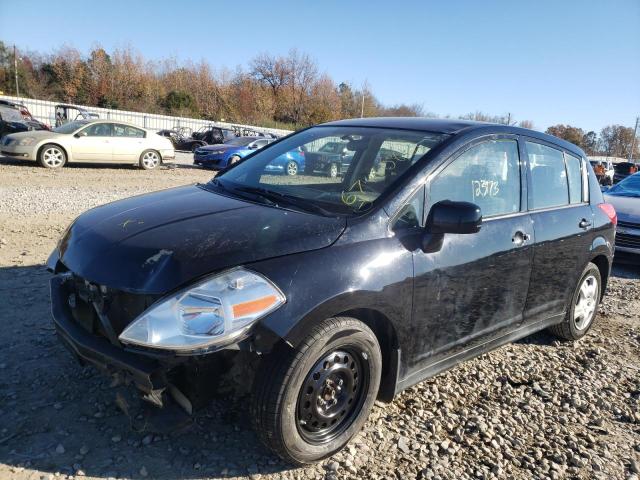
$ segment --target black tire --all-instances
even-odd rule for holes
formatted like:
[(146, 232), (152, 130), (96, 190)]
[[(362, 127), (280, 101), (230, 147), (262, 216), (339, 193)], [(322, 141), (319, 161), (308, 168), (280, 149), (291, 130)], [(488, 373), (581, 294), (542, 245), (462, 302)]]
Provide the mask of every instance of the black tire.
[(298, 164), (294, 161), (289, 161), (286, 166), (285, 171), (286, 175), (289, 176), (295, 176), (297, 175), (299, 171)]
[(67, 161), (67, 156), (65, 150), (57, 144), (46, 144), (41, 147), (38, 153), (38, 164), (44, 168), (53, 169), (63, 168)]
[[(594, 323), (597, 312), (602, 290), (602, 282), (600, 272), (597, 266), (593, 263), (589, 263), (584, 270), (578, 282), (571, 300), (570, 304), (567, 308), (567, 313), (564, 319), (561, 323), (549, 327), (550, 332), (561, 339), (574, 341), (584, 336), (590, 329)], [(595, 291), (593, 295), (592, 304), (585, 297), (583, 288), (588, 282), (590, 278), (594, 280)], [(580, 318), (581, 307), (579, 303), (584, 302), (590, 307), (586, 311), (584, 317)]]
[(285, 461), (297, 465), (314, 463), (330, 456), (342, 449), (363, 426), (375, 401), (379, 389), (382, 365), (381, 351), (375, 334), (363, 323), (356, 319), (347, 317), (337, 317), (328, 319), (313, 327), (307, 337), (294, 349), (284, 344), (264, 359), (256, 376), (252, 406), (252, 415), (255, 429), (262, 442)]

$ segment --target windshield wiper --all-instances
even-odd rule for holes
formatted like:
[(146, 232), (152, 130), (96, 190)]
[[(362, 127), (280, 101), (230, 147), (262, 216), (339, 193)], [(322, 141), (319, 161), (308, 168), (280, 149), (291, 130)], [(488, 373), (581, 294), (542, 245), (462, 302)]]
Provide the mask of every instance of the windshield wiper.
[(326, 216), (332, 216), (333, 213), (319, 206), (312, 201), (291, 195), (258, 187), (248, 186), (237, 186), (233, 189), (256, 195), (265, 199), (275, 206), (282, 206), (284, 205), (297, 207), (307, 211), (311, 211)]

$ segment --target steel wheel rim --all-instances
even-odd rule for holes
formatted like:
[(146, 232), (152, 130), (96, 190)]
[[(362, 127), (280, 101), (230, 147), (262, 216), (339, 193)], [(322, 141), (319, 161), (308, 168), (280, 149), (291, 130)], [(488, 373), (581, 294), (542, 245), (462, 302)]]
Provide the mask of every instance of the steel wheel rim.
[(154, 152), (146, 152), (143, 156), (143, 157), (142, 161), (144, 166), (148, 168), (154, 168), (158, 165), (159, 161), (159, 159), (158, 155)]
[(597, 301), (599, 287), (597, 279), (594, 275), (588, 275), (582, 282), (575, 302), (573, 318), (575, 325), (578, 330), (583, 330), (588, 327), (594, 317), (598, 302)]
[(366, 353), (347, 347), (343, 347), (325, 354), (308, 373), (299, 392), (295, 419), (298, 431), (304, 440), (312, 444), (323, 444), (331, 441), (343, 433), (352, 425), (362, 409), (370, 379)]
[(60, 149), (51, 147), (46, 149), (43, 153), (43, 160), (46, 165), (53, 168), (58, 167), (63, 163), (64, 158), (64, 154)]
[(298, 170), (297, 165), (295, 162), (289, 162), (289, 164), (287, 166), (287, 171), (288, 175), (293, 176), (295, 176), (296, 175)]

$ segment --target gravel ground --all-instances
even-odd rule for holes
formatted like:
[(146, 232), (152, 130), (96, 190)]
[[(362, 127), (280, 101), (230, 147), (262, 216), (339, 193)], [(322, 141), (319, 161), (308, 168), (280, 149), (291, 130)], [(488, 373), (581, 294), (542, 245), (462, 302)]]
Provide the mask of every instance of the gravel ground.
[(545, 333), (537, 334), (457, 367), (404, 392), (390, 405), (377, 404), (365, 429), (344, 452), (318, 466), (295, 470), (271, 456), (258, 442), (248, 423), (245, 397), (218, 397), (184, 432), (165, 435), (151, 434), (122, 413), (114, 401), (117, 389), (110, 386), (109, 380), (89, 367), (81, 368), (56, 339), (50, 320), (47, 283), (49, 276), (42, 265), (65, 227), (78, 214), (93, 206), (126, 196), (209, 179), (212, 173), (188, 167), (189, 156), (180, 155), (178, 168), (147, 172), (131, 168), (68, 167), (56, 173), (0, 157), (0, 319), (4, 328), (0, 341), (0, 478), (32, 479), (49, 478), (290, 478), (423, 478), (427, 479), (506, 478), (639, 479), (640, 464), (640, 267), (617, 265), (596, 324), (587, 337), (574, 344), (558, 342)]

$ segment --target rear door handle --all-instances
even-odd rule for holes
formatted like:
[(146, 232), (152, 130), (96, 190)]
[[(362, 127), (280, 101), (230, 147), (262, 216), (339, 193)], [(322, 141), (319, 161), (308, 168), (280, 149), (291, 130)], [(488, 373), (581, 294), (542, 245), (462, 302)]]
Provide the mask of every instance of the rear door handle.
[(592, 224), (591, 222), (584, 218), (579, 222), (579, 227), (583, 229), (585, 229), (591, 226)]

